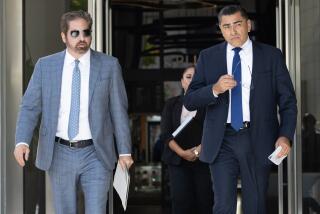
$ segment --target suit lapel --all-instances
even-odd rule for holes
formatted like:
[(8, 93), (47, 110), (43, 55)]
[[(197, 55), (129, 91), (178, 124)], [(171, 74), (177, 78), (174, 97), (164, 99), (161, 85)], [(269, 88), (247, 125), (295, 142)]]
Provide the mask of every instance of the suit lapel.
[(51, 88), (53, 96), (52, 97), (52, 103), (54, 111), (54, 117), (52, 118), (58, 118), (58, 113), (60, 105), (61, 89), (62, 79), (62, 75), (64, 63), (64, 60), (66, 51), (62, 51), (64, 52), (60, 52), (57, 57), (51, 65), (52, 72), (50, 72), (51, 75), (50, 82)]
[[(227, 56), (226, 52), (227, 48), (227, 42), (222, 42), (219, 51), (220, 51), (218, 55), (217, 53), (217, 62), (220, 62), (216, 64), (219, 65), (223, 66), (217, 70), (220, 72), (222, 72), (218, 75), (219, 77), (228, 73), (227, 64)], [(227, 104), (229, 103), (229, 91), (226, 91), (226, 92), (222, 94), (223, 99), (224, 99)]]
[(95, 87), (95, 85), (98, 79), (99, 75), (100, 67), (101, 65), (99, 59), (98, 61), (98, 56), (97, 56), (95, 51), (91, 50), (90, 63), (90, 70), (89, 87), (89, 105), (91, 102), (92, 98)]
[(222, 73), (221, 74), (220, 76), (228, 73), (227, 70), (227, 54), (226, 56), (227, 43), (225, 42), (224, 41), (221, 45), (219, 50), (220, 52), (221, 53), (217, 54), (218, 57), (217, 62), (221, 62), (222, 68), (220, 69)]
[(259, 47), (256, 42), (252, 41), (253, 57), (253, 61), (251, 78), (251, 84), (253, 87), (251, 91), (250, 92), (250, 99), (249, 103), (250, 107), (250, 112), (254, 109), (253, 106), (253, 99), (255, 95), (256, 89), (255, 85), (257, 81), (256, 74), (257, 76), (257, 71), (261, 69), (259, 68), (264, 64), (262, 63), (263, 57)]

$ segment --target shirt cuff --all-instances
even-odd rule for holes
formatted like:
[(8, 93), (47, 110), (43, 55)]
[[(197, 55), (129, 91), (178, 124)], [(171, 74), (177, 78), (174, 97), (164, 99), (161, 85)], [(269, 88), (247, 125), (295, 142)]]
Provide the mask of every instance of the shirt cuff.
[(216, 97), (217, 99), (218, 96), (214, 91), (213, 89), (212, 92), (215, 98)]
[(131, 156), (131, 154), (119, 154), (120, 158), (122, 156)]
[(21, 145), (25, 145), (29, 147), (30, 146), (26, 143), (24, 142), (20, 142), (16, 144), (15, 147), (17, 147)]

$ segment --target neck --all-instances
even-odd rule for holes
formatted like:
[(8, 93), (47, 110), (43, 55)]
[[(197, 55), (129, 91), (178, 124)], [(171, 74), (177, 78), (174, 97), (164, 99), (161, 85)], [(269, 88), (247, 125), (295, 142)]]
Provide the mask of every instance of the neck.
[(83, 56), (83, 55), (87, 53), (88, 50), (82, 53), (76, 52), (73, 51), (67, 48), (67, 50), (70, 55), (76, 59), (78, 59)]

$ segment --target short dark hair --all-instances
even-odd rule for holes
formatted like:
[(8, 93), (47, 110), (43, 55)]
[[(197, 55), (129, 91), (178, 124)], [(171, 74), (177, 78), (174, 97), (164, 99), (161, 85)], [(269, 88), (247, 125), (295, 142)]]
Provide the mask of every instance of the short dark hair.
[(81, 10), (77, 10), (79, 11), (71, 11), (63, 14), (60, 21), (60, 28), (61, 32), (65, 33), (65, 35), (68, 31), (69, 27), (69, 22), (79, 18), (83, 19), (88, 22), (89, 28), (91, 31), (92, 24), (92, 20), (91, 16), (88, 12)]
[(218, 14), (218, 20), (220, 25), (222, 16), (231, 15), (236, 14), (234, 13), (240, 12), (241, 16), (246, 19), (248, 20), (249, 19), (247, 11), (242, 7), (238, 5), (228, 5), (221, 9), (219, 13)]

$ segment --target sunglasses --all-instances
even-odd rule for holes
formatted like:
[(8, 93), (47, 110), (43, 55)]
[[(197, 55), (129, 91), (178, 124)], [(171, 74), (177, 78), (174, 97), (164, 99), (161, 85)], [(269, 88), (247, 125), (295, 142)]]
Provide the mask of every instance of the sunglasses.
[[(71, 32), (70, 30), (70, 34), (73, 38), (77, 38), (80, 34), (80, 30), (72, 30)], [(91, 32), (93, 32), (89, 29), (84, 29), (86, 30), (82, 30), (84, 38), (85, 37), (87, 37), (91, 36)]]

